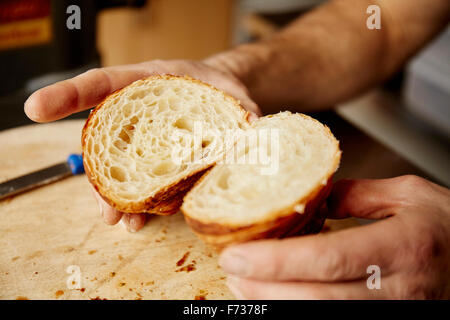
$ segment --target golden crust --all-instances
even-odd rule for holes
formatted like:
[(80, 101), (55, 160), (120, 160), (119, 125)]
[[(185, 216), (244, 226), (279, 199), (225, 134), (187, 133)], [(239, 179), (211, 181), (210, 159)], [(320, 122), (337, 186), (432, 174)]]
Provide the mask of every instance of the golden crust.
[[(106, 101), (115, 97), (128, 87), (125, 87), (114, 92), (104, 99), (90, 114), (82, 130), (82, 135), (81, 140), (84, 168), (89, 181), (102, 198), (112, 207), (119, 211), (129, 213), (148, 213), (162, 215), (169, 215), (177, 213), (183, 201), (185, 194), (191, 189), (194, 184), (213, 164), (202, 167), (196, 171), (174, 183), (161, 189), (154, 196), (137, 203), (127, 203), (117, 200), (105, 189), (100, 186), (93, 172), (85, 158), (86, 136), (91, 124), (93, 118), (97, 111), (102, 108)], [(143, 79), (161, 79), (182, 78), (208, 87), (213, 90), (220, 92), (227, 98), (232, 100), (235, 106), (244, 112), (244, 120), (248, 122), (249, 113), (240, 104), (240, 102), (231, 96), (206, 83), (188, 76), (179, 76), (166, 74), (164, 75), (155, 75)]]
[[(282, 238), (290, 236), (316, 233), (320, 231), (326, 218), (320, 214), (320, 208), (331, 191), (332, 183), (332, 175), (326, 185), (320, 185), (309, 195), (300, 202), (294, 203), (289, 208), (289, 214), (284, 213), (286, 209), (273, 213), (272, 217), (278, 217), (271, 220), (236, 228), (215, 223), (205, 223), (191, 218), (185, 214), (184, 216), (187, 223), (193, 230), (195, 234), (201, 238), (205, 242), (213, 245), (220, 249), (230, 244), (266, 238)], [(303, 213), (295, 212), (294, 207), (299, 204), (305, 205), (305, 209)]]

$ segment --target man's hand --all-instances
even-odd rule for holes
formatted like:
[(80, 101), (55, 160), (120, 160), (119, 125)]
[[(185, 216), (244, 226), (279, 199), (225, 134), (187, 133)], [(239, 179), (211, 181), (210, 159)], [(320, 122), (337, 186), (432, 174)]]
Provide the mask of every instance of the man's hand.
[[(25, 112), (30, 119), (39, 122), (47, 122), (63, 118), (71, 114), (94, 107), (108, 95), (136, 80), (153, 75), (159, 74), (187, 75), (201, 80), (223, 90), (240, 101), (243, 106), (251, 113), (251, 118), (256, 118), (260, 113), (258, 107), (251, 99), (245, 86), (234, 76), (223, 67), (219, 68), (213, 66), (213, 59), (206, 62), (180, 60), (164, 61), (157, 60), (138, 64), (94, 69), (80, 75), (74, 78), (51, 85), (33, 93), (25, 103)], [(128, 231), (136, 231), (142, 228), (146, 219), (146, 214), (124, 214), (112, 208), (94, 191), (102, 215), (106, 223), (113, 225), (121, 220)]]
[[(350, 229), (322, 234), (279, 240), (265, 240), (252, 242), (227, 248), (221, 255), (220, 262), (223, 269), (229, 274), (228, 285), (237, 298), (248, 299), (427, 299), (450, 298), (450, 190), (439, 186), (417, 176), (404, 176), (398, 178), (382, 180), (343, 180), (335, 184), (328, 202), (329, 217), (338, 219), (352, 216), (369, 219), (381, 219), (375, 223)], [(369, 290), (366, 283), (369, 276), (366, 272), (369, 265), (378, 265), (381, 270), (381, 289)]]

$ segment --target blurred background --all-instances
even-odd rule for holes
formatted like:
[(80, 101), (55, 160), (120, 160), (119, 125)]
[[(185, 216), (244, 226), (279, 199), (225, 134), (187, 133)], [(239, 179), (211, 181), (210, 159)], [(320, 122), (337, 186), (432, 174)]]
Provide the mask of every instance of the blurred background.
[[(23, 112), (23, 103), (32, 92), (51, 83), (72, 77), (93, 67), (134, 63), (154, 59), (200, 59), (238, 44), (267, 37), (291, 21), (325, 1), (311, 0), (164, 0), (82, 0), (78, 1), (56, 0), (0, 0), (0, 131), (32, 123)], [(341, 169), (342, 176), (384, 177), (407, 173), (419, 174), (445, 185), (450, 186), (450, 32), (448, 28), (399, 72), (382, 86), (337, 107), (335, 111), (315, 115), (330, 126), (343, 143), (346, 164), (352, 164)], [(81, 29), (66, 28), (67, 8), (75, 3), (81, 10)], [(70, 118), (83, 118), (87, 116), (87, 110)]]

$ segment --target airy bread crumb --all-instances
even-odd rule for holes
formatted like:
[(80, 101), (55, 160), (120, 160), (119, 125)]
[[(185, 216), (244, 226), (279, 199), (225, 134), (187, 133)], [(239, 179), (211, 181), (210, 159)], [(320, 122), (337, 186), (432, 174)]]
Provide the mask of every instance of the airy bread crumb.
[[(248, 125), (247, 114), (235, 99), (210, 86), (192, 78), (166, 75), (152, 77), (137, 81), (106, 98), (91, 114), (83, 130), (82, 140), (84, 165), (89, 179), (104, 199), (114, 207), (123, 212), (134, 213), (146, 212), (160, 214), (168, 214), (177, 212), (183, 195), (201, 175), (188, 179), (212, 166), (225, 152), (224, 135), (226, 130), (245, 129)], [(172, 154), (178, 150), (187, 150), (189, 155), (196, 149), (205, 149), (200, 163), (186, 162), (178, 165), (172, 161)], [(187, 139), (193, 132), (195, 123), (201, 123), (203, 132), (210, 148), (204, 142), (194, 145), (192, 139)], [(175, 204), (170, 200), (178, 197)]]

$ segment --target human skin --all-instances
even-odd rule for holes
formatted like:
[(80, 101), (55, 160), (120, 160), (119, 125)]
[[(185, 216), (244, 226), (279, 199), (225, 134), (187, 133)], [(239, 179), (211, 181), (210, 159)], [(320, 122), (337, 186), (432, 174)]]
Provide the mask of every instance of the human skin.
[[(263, 113), (279, 112), (281, 106), (297, 111), (325, 109), (358, 94), (388, 78), (447, 24), (450, 17), (450, 2), (446, 0), (358, 0), (333, 0), (296, 20), (291, 25), (267, 40), (239, 46), (201, 61), (178, 60), (166, 61), (157, 60), (138, 64), (95, 69), (71, 79), (57, 83), (37, 91), (25, 102), (25, 112), (33, 121), (42, 122), (52, 121), (95, 106), (109, 94), (138, 79), (155, 74), (189, 75), (209, 83), (236, 97), (255, 117)], [(416, 253), (407, 249), (421, 247), (423, 242), (441, 244), (449, 238), (448, 213), (448, 189), (435, 197), (427, 183), (415, 183), (416, 177), (405, 179), (414, 184), (416, 193), (430, 194), (428, 206), (396, 207), (395, 216), (372, 225), (323, 236), (245, 244), (238, 250), (255, 249), (257, 253), (272, 252), (274, 262), (281, 266), (292, 262), (288, 259), (300, 251), (295, 250), (287, 255), (275, 255), (289, 241), (305, 242), (313, 248), (336, 248), (335, 237), (341, 237), (339, 242), (347, 250), (353, 246), (356, 238), (366, 244), (378, 238), (376, 229), (393, 242), (388, 243), (381, 238), (380, 246), (370, 247), (371, 252), (385, 253), (383, 261), (398, 253), (402, 256)], [(355, 276), (354, 272), (362, 272), (360, 260), (345, 261), (341, 277), (321, 275), (320, 267), (309, 271), (309, 277), (303, 278), (302, 270), (287, 284), (274, 277), (260, 278), (229, 276), (230, 286), (239, 297), (276, 297), (269, 294), (277, 291), (278, 297), (293, 298), (338, 297), (343, 298), (376, 296), (381, 297), (448, 297), (448, 280), (441, 268), (449, 265), (442, 262), (442, 257), (448, 259), (448, 249), (443, 248), (432, 260), (434, 264), (424, 267), (438, 275), (420, 273), (424, 289), (419, 291), (420, 284), (405, 280), (411, 266), (399, 261), (395, 272), (385, 280), (388, 285), (385, 290), (377, 291), (362, 290), (360, 277), (358, 289), (349, 283), (343, 284), (342, 279)], [(130, 231), (137, 231), (145, 225), (145, 214), (124, 214), (110, 207), (94, 192), (105, 222), (112, 225), (120, 221)], [(394, 203), (399, 192), (396, 188), (403, 186), (392, 180), (382, 182), (391, 192), (381, 197), (361, 189), (359, 208), (347, 206), (347, 215), (358, 216), (368, 201), (375, 199)], [(366, 8), (374, 3), (381, 8), (381, 30), (366, 29)], [(432, 226), (441, 237), (422, 240), (424, 226), (431, 234)], [(338, 261), (337, 254), (327, 249), (321, 259)], [(222, 256), (221, 263), (225, 271), (233, 274), (227, 266), (227, 249)], [(356, 195), (344, 193), (342, 203), (351, 202)], [(419, 258), (409, 257), (411, 263), (417, 263), (419, 267), (427, 264)], [(403, 245), (404, 250), (396, 251), (388, 250), (390, 246)], [(390, 206), (373, 217), (382, 217), (381, 213), (395, 210)], [(330, 287), (330, 278), (336, 280), (341, 286)], [(325, 284), (317, 283), (319, 277), (324, 277)], [(406, 228), (400, 233), (394, 226)], [(333, 194), (339, 193), (339, 182)], [(437, 197), (441, 202), (432, 207)], [(382, 265), (382, 272), (390, 270)], [(367, 258), (370, 254), (360, 253)], [(262, 287), (272, 288), (264, 291)]]
[[(391, 179), (373, 180), (342, 180), (335, 184), (328, 200), (328, 218), (340, 219), (351, 217), (379, 220), (371, 224), (329, 233), (278, 240), (261, 240), (238, 245), (227, 248), (222, 252), (219, 263), (228, 276), (227, 283), (236, 297), (242, 299), (450, 299), (450, 291), (450, 190), (416, 176), (403, 176)], [(366, 268), (374, 264), (381, 268), (381, 289), (369, 290), (367, 286), (368, 273)]]

